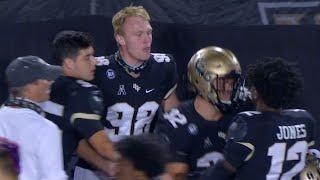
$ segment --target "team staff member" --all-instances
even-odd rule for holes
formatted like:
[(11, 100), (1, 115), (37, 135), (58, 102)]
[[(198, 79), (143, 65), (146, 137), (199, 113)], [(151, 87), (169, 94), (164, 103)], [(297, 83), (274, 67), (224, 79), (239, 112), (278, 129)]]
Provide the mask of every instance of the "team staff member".
[(11, 62), (6, 69), (6, 74), (10, 95), (10, 97), (0, 109), (0, 137), (4, 137), (18, 145), (20, 150), (20, 162), (21, 172), (18, 179), (25, 180), (66, 180), (67, 177), (63, 169), (63, 161), (62, 150), (61, 133), (56, 125), (44, 117), (44, 112), (39, 103), (49, 100), (50, 88), (52, 83), (61, 73), (61, 67), (49, 65), (43, 60), (35, 56), (25, 56), (19, 57)]
[(113, 173), (108, 160), (114, 161), (117, 157), (113, 145), (109, 140), (103, 129), (100, 119), (102, 114), (103, 103), (101, 98), (101, 94), (97, 87), (87, 82), (93, 79), (96, 66), (96, 62), (94, 55), (93, 43), (89, 35), (82, 32), (70, 31), (63, 31), (57, 34), (53, 42), (54, 52), (55, 59), (60, 61), (63, 69), (63, 75), (58, 78), (52, 86), (52, 89), (50, 101), (44, 106), (47, 113), (47, 118), (58, 124), (63, 132), (63, 146), (65, 162), (65, 168), (69, 170), (70, 161), (72, 156), (75, 152), (80, 140), (85, 139), (83, 143), (87, 143), (103, 158), (98, 160), (93, 159), (90, 163), (104, 173)]

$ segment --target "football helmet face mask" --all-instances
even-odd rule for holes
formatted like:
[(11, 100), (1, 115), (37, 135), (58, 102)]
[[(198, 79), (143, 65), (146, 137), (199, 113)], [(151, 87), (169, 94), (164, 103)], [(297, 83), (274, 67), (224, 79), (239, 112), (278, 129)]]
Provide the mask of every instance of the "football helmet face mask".
[[(213, 104), (221, 111), (226, 111), (231, 104), (239, 88), (239, 81), (241, 73), (241, 68), (239, 63), (237, 59), (234, 54), (230, 51), (219, 47), (212, 46), (201, 49), (193, 55), (188, 64), (188, 78), (192, 88), (196, 93), (209, 102)], [(219, 81), (232, 78), (233, 79), (233, 83), (231, 95), (229, 100), (224, 100), (222, 101), (218, 91), (222, 87), (216, 87), (222, 84)], [(221, 86), (225, 86), (224, 84)]]

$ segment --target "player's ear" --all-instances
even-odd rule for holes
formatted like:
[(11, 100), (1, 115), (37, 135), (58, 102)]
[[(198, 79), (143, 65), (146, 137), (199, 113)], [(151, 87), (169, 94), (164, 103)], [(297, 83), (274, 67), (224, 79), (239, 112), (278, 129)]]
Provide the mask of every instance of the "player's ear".
[(118, 44), (122, 46), (125, 45), (124, 37), (122, 35), (118, 34), (117, 35), (116, 33), (115, 38)]
[(74, 66), (74, 62), (75, 63), (73, 59), (67, 57), (67, 58), (64, 59), (63, 64), (64, 68), (66, 68), (68, 70), (72, 70)]

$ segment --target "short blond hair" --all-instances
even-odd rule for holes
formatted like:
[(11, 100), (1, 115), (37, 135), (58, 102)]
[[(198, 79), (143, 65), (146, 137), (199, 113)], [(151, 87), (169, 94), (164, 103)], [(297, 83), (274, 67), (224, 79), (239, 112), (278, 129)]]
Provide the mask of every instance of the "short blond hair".
[(124, 8), (118, 12), (113, 16), (112, 23), (115, 35), (117, 34), (121, 34), (122, 29), (121, 29), (127, 18), (132, 17), (140, 17), (148, 21), (150, 21), (150, 17), (148, 12), (141, 6), (129, 6)]

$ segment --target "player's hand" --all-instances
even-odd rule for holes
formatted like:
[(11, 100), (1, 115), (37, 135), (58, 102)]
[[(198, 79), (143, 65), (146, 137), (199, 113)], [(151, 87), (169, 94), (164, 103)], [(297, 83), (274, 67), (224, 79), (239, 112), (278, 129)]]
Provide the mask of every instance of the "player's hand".
[(159, 180), (174, 180), (174, 179), (169, 173), (166, 173), (162, 174), (160, 177), (159, 175)]
[(113, 162), (113, 161), (106, 160), (105, 167), (104, 165), (103, 173), (108, 177), (114, 177), (117, 172), (117, 162)]
[(112, 156), (112, 159), (106, 160), (106, 164), (105, 166), (104, 173), (108, 175), (109, 177), (111, 177), (109, 176), (114, 177), (119, 169), (118, 166), (119, 161), (121, 157), (121, 155), (117, 152), (115, 150)]
[(116, 162), (118, 162), (120, 160), (121, 156), (118, 152), (114, 151), (114, 153), (113, 153), (111, 161)]

